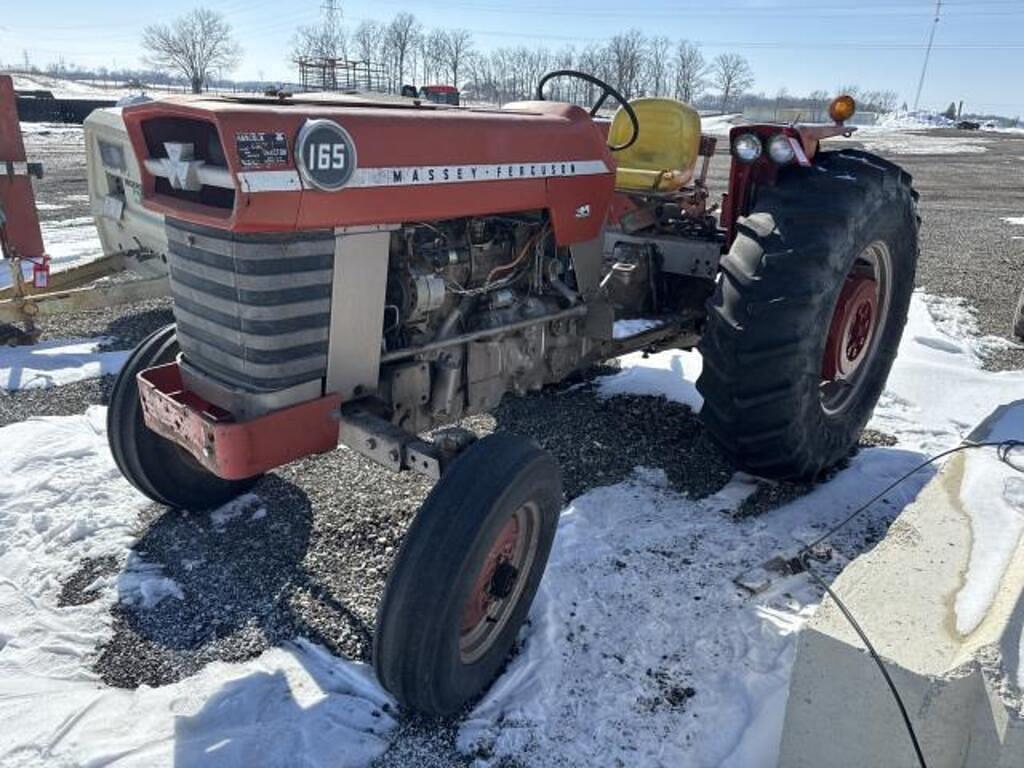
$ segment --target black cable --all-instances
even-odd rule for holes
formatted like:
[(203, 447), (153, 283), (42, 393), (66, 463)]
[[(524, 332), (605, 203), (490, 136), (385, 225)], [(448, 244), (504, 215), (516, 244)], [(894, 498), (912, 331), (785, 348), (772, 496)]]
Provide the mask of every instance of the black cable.
[(918, 760), (920, 768), (928, 768), (914, 728), (903, 701), (880, 656), (855, 618), (846, 606), (821, 576), (820, 577), (808, 563), (802, 561), (807, 573), (827, 592), (866, 647), (874, 662), (883, 676), (888, 687), (898, 707)]
[(834, 602), (864, 644), (883, 677), (898, 707), (921, 768), (928, 768), (912, 722), (897, 688), (877, 651), (852, 613), (824, 579), (813, 569), (808, 560), (813, 548), (832, 536), (851, 522), (897, 486), (922, 469), (949, 455), (969, 449), (985, 447), (995, 447), (1000, 460), (1017, 471), (1024, 472), (1024, 468), (1014, 465), (1009, 459), (1012, 449), (1024, 445), (1024, 441), (1011, 439), (1002, 441), (976, 442), (964, 442), (957, 446), (934, 455), (901, 476), (891, 483), (832, 528), (799, 551), (797, 558), (804, 569), (825, 591)]

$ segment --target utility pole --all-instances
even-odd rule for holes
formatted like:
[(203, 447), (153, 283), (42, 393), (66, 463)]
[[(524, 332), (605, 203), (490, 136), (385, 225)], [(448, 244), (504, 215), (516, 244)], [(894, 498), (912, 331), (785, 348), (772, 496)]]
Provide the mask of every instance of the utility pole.
[(924, 60), (914, 102), (914, 110), (916, 111), (919, 106), (919, 102), (924, 83), (935, 34), (940, 18), (942, 0), (937, 0), (936, 5), (934, 21), (930, 33)]
[(321, 6), (322, 20), (325, 29), (332, 30), (336, 29), (341, 19), (341, 10), (338, 6), (337, 0), (325, 0)]

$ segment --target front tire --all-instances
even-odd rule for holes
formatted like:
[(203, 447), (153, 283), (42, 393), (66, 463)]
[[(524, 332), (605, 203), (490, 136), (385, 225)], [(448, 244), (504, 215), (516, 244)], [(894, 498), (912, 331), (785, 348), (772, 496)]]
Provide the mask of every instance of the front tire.
[(505, 662), (536, 593), (549, 556), (562, 503), (561, 473), (553, 457), (523, 437), (501, 433), (480, 439), (458, 457), (427, 498), (410, 527), (392, 569), (378, 614), (374, 643), (374, 664), (380, 682), (404, 707), (429, 715), (451, 715), (486, 690)]
[(171, 324), (156, 331), (141, 342), (132, 353), (119, 373), (112, 390), (107, 416), (107, 431), (109, 446), (116, 464), (126, 479), (141, 492), (155, 502), (172, 507), (199, 510), (214, 508), (249, 490), (259, 477), (236, 481), (223, 480), (207, 470), (183, 449), (149, 429), (145, 424), (138, 390), (137, 375), (145, 369), (172, 362), (176, 359), (179, 349), (175, 334), (175, 326)]
[(781, 172), (777, 185), (759, 188), (751, 214), (738, 222), (736, 239), (722, 262), (717, 288), (708, 302), (707, 326), (700, 345), (705, 365), (696, 385), (705, 399), (701, 417), (712, 435), (741, 470), (776, 479), (812, 479), (848, 455), (856, 443), (884, 387), (900, 341), (913, 289), (918, 249), (918, 218), (910, 176), (894, 164), (860, 151), (820, 152), (811, 168), (791, 168)]

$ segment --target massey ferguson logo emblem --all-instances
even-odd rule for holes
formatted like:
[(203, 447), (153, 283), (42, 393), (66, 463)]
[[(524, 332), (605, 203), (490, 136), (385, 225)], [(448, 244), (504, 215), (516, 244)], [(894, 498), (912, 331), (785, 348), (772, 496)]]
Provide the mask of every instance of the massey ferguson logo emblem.
[(312, 186), (325, 191), (339, 190), (348, 183), (356, 169), (356, 156), (354, 144), (349, 134), (339, 125), (332, 120), (308, 120), (301, 130), (295, 145), (296, 163), (304, 180)]

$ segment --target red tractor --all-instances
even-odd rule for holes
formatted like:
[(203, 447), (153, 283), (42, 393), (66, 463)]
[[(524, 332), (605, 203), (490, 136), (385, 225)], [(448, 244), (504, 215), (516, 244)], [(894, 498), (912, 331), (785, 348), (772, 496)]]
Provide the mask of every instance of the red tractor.
[[(819, 140), (844, 133), (855, 104), (845, 96), (832, 103), (833, 126), (747, 125), (731, 130), (732, 177), (717, 216), (704, 181), (716, 140), (701, 135), (698, 113), (673, 99), (628, 99), (584, 72), (556, 71), (542, 78), (535, 100), (486, 109), (314, 95), (274, 98), (187, 96), (128, 107), (123, 116), (142, 171), (142, 202), (165, 217), (175, 322), (138, 346), (117, 380), (109, 410), (109, 444), (123, 474), (154, 502), (193, 509), (219, 506), (277, 466), (343, 444), (392, 469), (420, 472), (438, 481), (416, 517), (395, 562), (377, 618), (374, 661), (380, 681), (404, 706), (428, 713), (453, 713), (484, 690), (504, 663), (541, 580), (563, 501), (559, 468), (549, 454), (524, 438), (500, 433), (479, 439), (457, 426), (461, 417), (495, 408), (506, 393), (536, 390), (593, 364), (631, 351), (697, 347), (703, 354), (703, 420), (739, 468), (771, 478), (812, 478), (850, 453), (882, 390), (904, 328), (918, 251), (917, 199), (908, 174), (885, 160), (856, 150), (820, 151)], [(545, 85), (555, 77), (582, 79), (601, 94), (591, 110), (545, 100)], [(597, 115), (610, 98), (619, 108), (610, 122)]]

